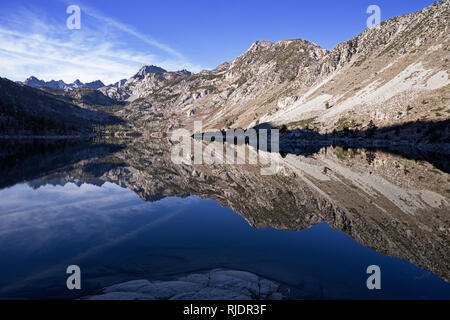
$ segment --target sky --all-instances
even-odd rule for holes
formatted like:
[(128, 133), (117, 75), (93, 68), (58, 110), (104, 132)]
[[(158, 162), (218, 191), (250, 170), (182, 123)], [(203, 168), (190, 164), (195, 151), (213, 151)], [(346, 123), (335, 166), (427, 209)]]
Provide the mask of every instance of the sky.
[[(420, 10), (432, 4), (434, 0), (347, 0), (343, 1), (329, 0), (257, 0), (167, 0), (163, 1), (145, 0), (109, 1), (103, 0), (90, 1), (62, 0), (0, 0), (0, 76), (16, 81), (23, 81), (31, 75), (44, 80), (63, 80), (68, 83), (77, 79), (88, 82), (100, 79), (107, 84), (132, 76), (144, 65), (158, 65), (169, 71), (185, 69), (196, 72), (206, 69), (212, 69), (224, 61), (230, 61), (242, 54), (257, 40), (276, 41), (301, 38), (315, 43), (329, 50), (339, 43), (349, 40), (363, 31), (369, 16), (366, 9), (371, 5), (378, 5), (381, 10), (381, 21), (386, 20), (395, 16)], [(66, 22), (70, 15), (66, 11), (70, 5), (78, 5), (81, 11), (80, 29), (69, 29)]]

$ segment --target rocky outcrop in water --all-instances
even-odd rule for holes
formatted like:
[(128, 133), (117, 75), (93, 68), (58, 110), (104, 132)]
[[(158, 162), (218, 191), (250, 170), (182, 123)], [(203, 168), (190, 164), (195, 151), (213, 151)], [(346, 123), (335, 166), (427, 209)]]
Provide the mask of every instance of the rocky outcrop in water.
[(90, 300), (280, 300), (284, 297), (280, 291), (280, 285), (272, 281), (261, 278), (254, 274), (248, 272), (232, 270), (215, 269), (207, 273), (197, 274), (192, 274), (185, 276), (173, 281), (160, 281), (136, 280), (118, 284), (105, 288), (98, 294), (84, 298)]

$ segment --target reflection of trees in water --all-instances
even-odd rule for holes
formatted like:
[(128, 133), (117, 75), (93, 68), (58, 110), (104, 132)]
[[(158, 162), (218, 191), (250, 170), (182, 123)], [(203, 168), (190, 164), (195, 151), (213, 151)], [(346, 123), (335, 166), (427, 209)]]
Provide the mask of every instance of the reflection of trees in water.
[(56, 152), (56, 151), (64, 153), (67, 149), (80, 144), (80, 141), (74, 140), (61, 139), (52, 141), (46, 140), (30, 140), (22, 141), (0, 140), (0, 165), (3, 170), (14, 166), (25, 159), (35, 156), (44, 156)]
[[(356, 140), (350, 144), (348, 141), (333, 141), (330, 145), (337, 152), (337, 156), (344, 158), (351, 157), (355, 154), (359, 154), (361, 150), (366, 153), (366, 159), (370, 166), (376, 158), (376, 154), (380, 152), (386, 154), (398, 155), (406, 159), (421, 161), (425, 161), (431, 164), (438, 169), (446, 173), (450, 173), (450, 157), (448, 157), (449, 150), (442, 150), (440, 153), (421, 150), (413, 145), (396, 145), (380, 147), (374, 146), (370, 146), (367, 140), (360, 143)], [(291, 142), (287, 145), (280, 145), (280, 155), (284, 158), (289, 154), (299, 155), (307, 157), (319, 153), (326, 151), (328, 146), (319, 140), (317, 144), (314, 144), (312, 140), (306, 143), (303, 141), (295, 142), (297, 141)]]
[(104, 157), (110, 153), (117, 151), (123, 148), (121, 145), (103, 142), (94, 142), (91, 140), (69, 139), (47, 140), (38, 139), (30, 140), (0, 140), (0, 188), (6, 187), (21, 182), (31, 180), (50, 173), (68, 165), (87, 159), (95, 157)]

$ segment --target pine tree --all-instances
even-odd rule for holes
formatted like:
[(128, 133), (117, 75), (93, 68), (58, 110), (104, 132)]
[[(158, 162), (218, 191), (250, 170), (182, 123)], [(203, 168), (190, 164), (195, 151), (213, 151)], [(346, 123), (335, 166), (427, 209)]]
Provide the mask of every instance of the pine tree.
[(374, 124), (373, 120), (370, 120), (370, 121), (367, 128), (366, 133), (366, 137), (368, 138), (372, 138), (374, 135), (377, 128), (378, 127)]

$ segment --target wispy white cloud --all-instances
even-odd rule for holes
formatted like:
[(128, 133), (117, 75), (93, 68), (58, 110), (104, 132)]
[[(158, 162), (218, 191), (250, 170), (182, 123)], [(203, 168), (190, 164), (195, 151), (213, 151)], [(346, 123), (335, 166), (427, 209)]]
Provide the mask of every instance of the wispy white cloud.
[(114, 19), (106, 16), (102, 14), (98, 11), (90, 7), (83, 4), (83, 11), (92, 17), (96, 18), (104, 23), (137, 38), (151, 46), (156, 47), (166, 52), (171, 55), (184, 59), (183, 55), (170, 47), (164, 44), (157, 41), (152, 38), (137, 31), (133, 28)]
[(15, 80), (23, 80), (31, 75), (47, 80), (56, 79), (71, 82), (78, 78), (84, 82), (93, 81), (99, 79), (107, 83), (112, 83), (131, 76), (143, 65), (155, 64), (169, 70), (177, 70), (185, 68), (195, 72), (200, 71), (202, 67), (191, 63), (179, 52), (167, 45), (137, 31), (133, 28), (101, 13), (96, 9), (82, 5), (82, 30), (69, 30), (58, 21), (35, 8), (31, 10), (23, 8), (10, 13), (3, 13), (0, 19), (0, 76)]

